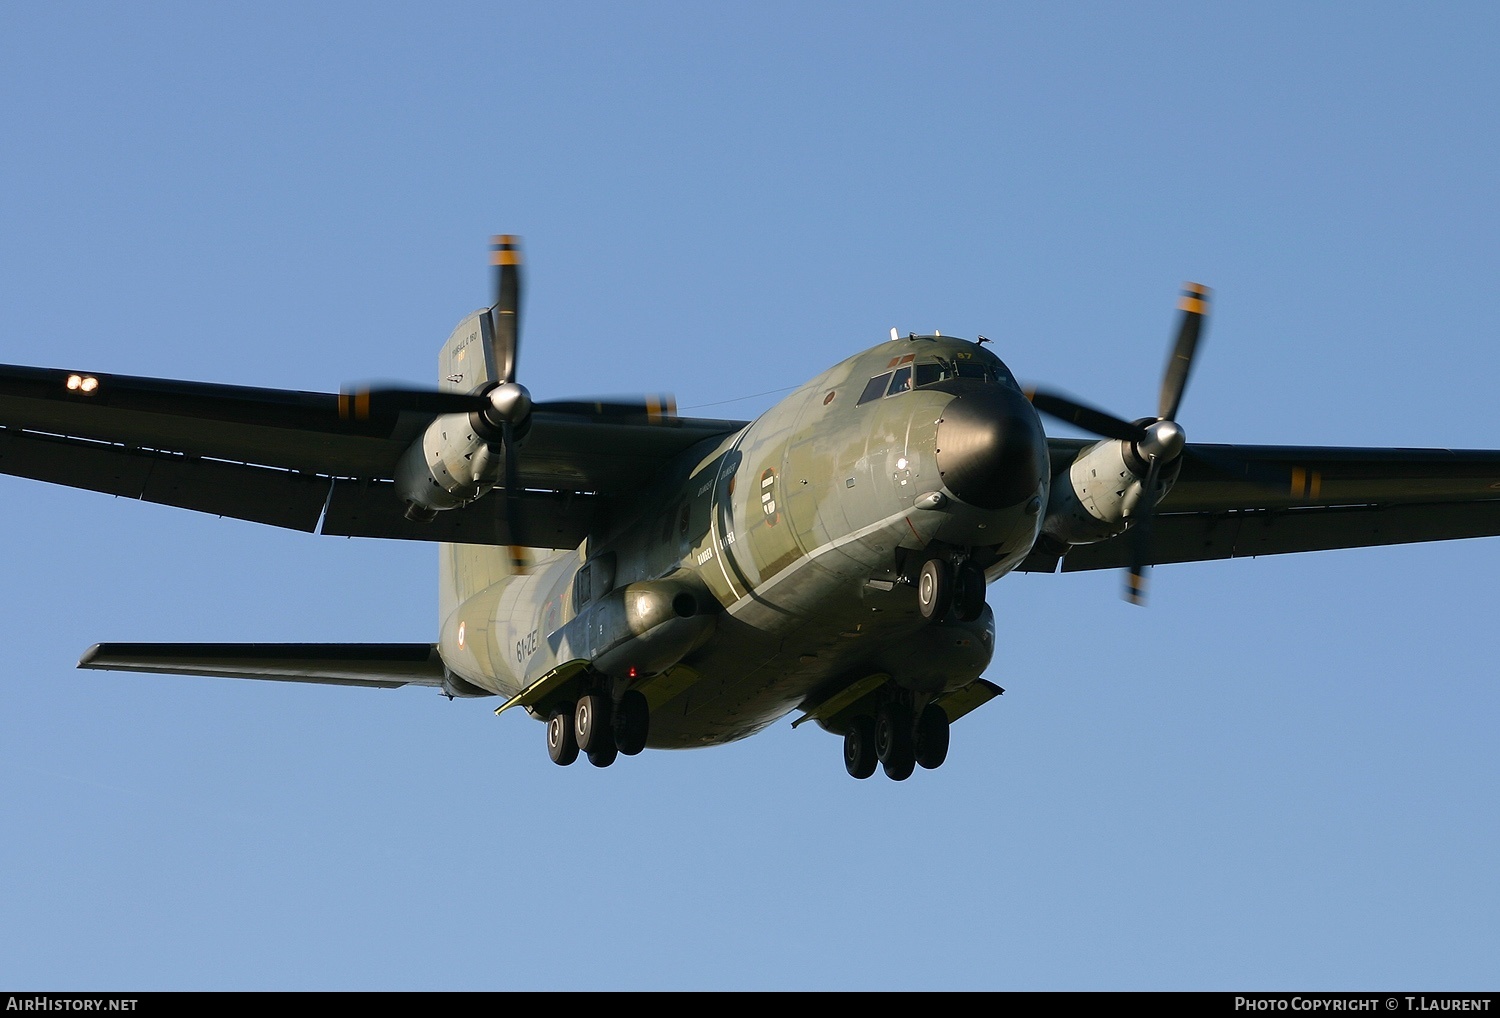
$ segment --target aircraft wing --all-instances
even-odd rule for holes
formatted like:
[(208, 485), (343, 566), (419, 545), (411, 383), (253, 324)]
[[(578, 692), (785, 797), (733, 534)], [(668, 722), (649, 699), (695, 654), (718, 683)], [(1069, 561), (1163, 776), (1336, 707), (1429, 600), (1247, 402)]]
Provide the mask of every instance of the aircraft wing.
[(739, 430), (743, 422), (623, 413), (612, 404), (539, 404), (518, 457), (521, 492), (510, 510), (500, 491), (426, 524), (407, 521), (391, 484), (397, 461), (437, 414), (420, 410), (384, 411), (377, 402), (354, 411), (350, 396), (14, 366), (0, 366), (0, 472), (309, 532), (340, 535), (574, 549), (616, 501), (633, 497), (669, 459), (696, 443)]
[[(1188, 445), (1180, 477), (1158, 508), (1144, 562), (1159, 564), (1500, 535), (1500, 450), (1389, 449), (1227, 445)], [(1128, 533), (1096, 544), (1075, 546), (1060, 555), (1039, 548), (1021, 564), (1022, 571), (1068, 571), (1126, 567), (1132, 559), (1132, 536)], [(1049, 440), (1055, 472), (1065, 467), (1088, 441)]]
[(84, 669), (109, 670), (395, 688), (409, 684), (442, 687), (445, 671), (436, 646), (429, 644), (373, 644), (107, 643), (94, 645), (85, 652), (77, 666)]

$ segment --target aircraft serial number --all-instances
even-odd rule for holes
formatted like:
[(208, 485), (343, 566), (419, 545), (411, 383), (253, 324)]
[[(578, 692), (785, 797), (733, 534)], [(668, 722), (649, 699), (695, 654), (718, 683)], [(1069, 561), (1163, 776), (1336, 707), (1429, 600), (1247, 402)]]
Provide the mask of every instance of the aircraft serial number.
[(518, 662), (523, 662), (537, 650), (539, 639), (539, 630), (533, 630), (524, 637), (516, 642), (515, 649)]

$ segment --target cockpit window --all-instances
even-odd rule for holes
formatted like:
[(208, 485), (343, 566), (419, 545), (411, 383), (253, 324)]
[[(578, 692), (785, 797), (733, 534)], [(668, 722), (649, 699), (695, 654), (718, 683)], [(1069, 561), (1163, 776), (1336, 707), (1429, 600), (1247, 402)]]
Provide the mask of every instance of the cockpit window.
[(958, 377), (967, 378), (1017, 387), (1016, 381), (1005, 366), (997, 361), (970, 359), (955, 360), (954, 366)]
[(871, 379), (857, 401), (856, 406), (885, 395), (887, 385), (891, 377), (891, 373), (887, 372)]
[(935, 362), (923, 362), (915, 365), (915, 385), (919, 387), (954, 378), (972, 379), (991, 383), (998, 382), (1005, 383), (1013, 381), (1003, 367), (989, 361), (971, 358), (959, 358), (950, 362), (939, 357)]
[(915, 365), (914, 383), (919, 387), (935, 383), (950, 376), (943, 363), (919, 363)]
[(957, 357), (952, 361), (930, 355), (915, 364), (913, 355), (891, 360), (887, 367), (892, 369), (870, 379), (858, 400), (856, 406), (888, 395), (894, 395), (954, 378), (971, 379), (992, 384), (996, 383), (1016, 387), (1017, 383), (1002, 363), (989, 357)]

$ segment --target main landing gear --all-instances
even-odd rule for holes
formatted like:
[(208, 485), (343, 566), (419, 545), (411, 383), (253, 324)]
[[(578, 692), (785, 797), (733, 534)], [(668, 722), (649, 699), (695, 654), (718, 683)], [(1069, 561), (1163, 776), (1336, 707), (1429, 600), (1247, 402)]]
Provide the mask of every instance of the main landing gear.
[(619, 754), (636, 755), (644, 750), (649, 732), (649, 705), (643, 693), (634, 689), (625, 691), (618, 704), (612, 704), (608, 694), (601, 692), (586, 693), (574, 704), (559, 704), (549, 715), (546, 731), (548, 753), (553, 762), (565, 766), (574, 762), (582, 752), (595, 767), (609, 767)]
[(844, 754), (846, 769), (852, 777), (863, 779), (872, 776), (878, 762), (891, 780), (902, 781), (910, 777), (918, 765), (926, 769), (936, 769), (946, 760), (950, 739), (950, 721), (943, 709), (935, 703), (929, 703), (916, 715), (910, 705), (897, 699), (884, 704), (874, 718), (864, 717), (853, 720), (844, 738)]

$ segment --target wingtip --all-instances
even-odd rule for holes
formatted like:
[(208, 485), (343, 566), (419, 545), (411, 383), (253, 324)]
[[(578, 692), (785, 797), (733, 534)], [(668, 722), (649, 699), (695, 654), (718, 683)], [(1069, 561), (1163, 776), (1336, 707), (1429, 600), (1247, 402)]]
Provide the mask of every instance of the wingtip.
[(80, 658), (76, 667), (82, 669), (95, 668), (94, 661), (102, 650), (102, 644), (96, 643), (87, 648)]

